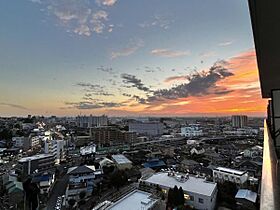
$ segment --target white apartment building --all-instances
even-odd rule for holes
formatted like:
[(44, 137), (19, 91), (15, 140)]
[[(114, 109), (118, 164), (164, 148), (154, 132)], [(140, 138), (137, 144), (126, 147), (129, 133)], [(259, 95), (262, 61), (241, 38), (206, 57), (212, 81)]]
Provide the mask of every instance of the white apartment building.
[(87, 128), (99, 126), (107, 126), (108, 124), (108, 117), (106, 115), (98, 116), (94, 116), (90, 115), (88, 116), (77, 116), (76, 119), (76, 123), (78, 127)]
[(235, 183), (240, 186), (241, 184), (241, 186), (247, 181), (249, 177), (248, 178), (248, 173), (245, 171), (241, 171), (233, 169), (222, 167), (218, 167), (214, 169), (213, 170), (213, 180), (216, 182), (220, 182), (229, 181)]
[(33, 136), (35, 137), (31, 137), (30, 140), (30, 144), (31, 148), (34, 147), (39, 146), (41, 141), (41, 138), (38, 136)]
[(192, 176), (190, 176), (187, 174), (183, 174), (172, 172), (160, 172), (153, 175), (145, 179), (140, 179), (140, 186), (144, 186), (145, 190), (153, 189), (157, 188), (157, 186), (161, 188), (164, 193), (168, 193), (168, 190), (177, 186), (179, 189), (181, 186), (184, 192), (185, 203), (191, 207), (197, 209), (212, 210), (215, 208), (218, 189), (217, 188), (217, 183), (206, 181), (205, 179)]
[(52, 140), (46, 139), (44, 142), (44, 153), (48, 154), (52, 154), (54, 155), (56, 160), (55, 161), (56, 163), (60, 163), (61, 160), (65, 158), (65, 141), (63, 140)]
[(38, 136), (32, 137), (27, 137), (21, 136), (23, 137), (13, 137), (12, 139), (14, 147), (18, 148), (22, 148), (23, 150), (27, 150), (31, 149), (40, 145), (40, 138)]
[(163, 124), (159, 122), (132, 122), (134, 123), (129, 123), (129, 131), (131, 132), (135, 132), (139, 134), (150, 136), (158, 136), (163, 134)]
[(246, 127), (248, 123), (248, 117), (245, 115), (233, 115), (231, 119), (232, 119), (232, 127), (241, 128)]
[(200, 128), (198, 124), (190, 124), (190, 126), (184, 127), (181, 128), (181, 134), (182, 136), (191, 137), (195, 137), (204, 135), (203, 131)]

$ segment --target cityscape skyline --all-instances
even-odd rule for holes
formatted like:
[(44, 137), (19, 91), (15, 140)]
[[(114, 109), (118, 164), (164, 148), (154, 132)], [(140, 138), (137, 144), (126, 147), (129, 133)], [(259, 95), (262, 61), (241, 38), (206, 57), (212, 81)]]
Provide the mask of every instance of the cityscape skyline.
[(27, 1), (0, 2), (0, 44), (0, 67), (1, 71), (0, 84), (1, 91), (0, 100), (0, 116), (46, 115), (71, 116), (82, 114), (121, 116), (223, 116), (238, 114), (245, 114), (251, 116), (265, 116), (266, 100), (261, 99), (258, 74), (252, 33), (247, 2), (242, 0), (228, 2), (217, 0), (213, 1), (179, 0), (173, 4), (169, 2), (156, 0), (152, 1), (145, 0), (140, 1), (102, 0), (91, 1), (83, 0), (76, 1), (26, 0)]

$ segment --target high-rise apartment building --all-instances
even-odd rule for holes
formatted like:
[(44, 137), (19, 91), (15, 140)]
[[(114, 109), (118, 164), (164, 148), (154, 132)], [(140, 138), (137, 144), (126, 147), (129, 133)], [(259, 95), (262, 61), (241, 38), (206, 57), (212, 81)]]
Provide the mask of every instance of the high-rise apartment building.
[(232, 121), (232, 127), (241, 128), (246, 127), (248, 123), (248, 117), (245, 115), (233, 115), (231, 119)]
[(136, 134), (135, 132), (123, 131), (116, 127), (112, 126), (103, 126), (99, 127), (92, 127), (90, 130), (90, 134), (95, 143), (99, 146), (108, 145), (124, 144), (128, 144), (134, 142), (136, 139)]
[(78, 127), (87, 128), (99, 126), (104, 126), (108, 125), (108, 117), (106, 115), (98, 116), (94, 116), (90, 115), (88, 116), (77, 116), (76, 119), (76, 123)]
[(163, 124), (159, 122), (134, 122), (129, 124), (129, 131), (135, 132), (143, 135), (152, 136), (158, 136), (163, 134)]

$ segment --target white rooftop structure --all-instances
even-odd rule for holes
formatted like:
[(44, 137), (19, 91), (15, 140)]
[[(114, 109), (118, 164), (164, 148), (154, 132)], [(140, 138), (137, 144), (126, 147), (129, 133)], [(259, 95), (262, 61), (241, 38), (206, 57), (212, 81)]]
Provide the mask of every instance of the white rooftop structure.
[(173, 188), (176, 184), (179, 189), (181, 186), (184, 191), (191, 192), (203, 195), (210, 196), (212, 195), (215, 190), (217, 186), (217, 184), (213, 182), (209, 182), (204, 179), (191, 176), (190, 176), (182, 181), (180, 179), (181, 175), (177, 175), (175, 174), (174, 176), (170, 175), (169, 177), (167, 172), (159, 172), (161, 173), (157, 173), (146, 179), (145, 178), (145, 182), (156, 184), (170, 188)]
[(53, 157), (53, 154), (39, 154), (31, 156), (27, 157), (24, 157), (17, 161), (20, 162), (25, 162), (30, 161), (37, 160), (50, 157)]
[(241, 176), (247, 172), (245, 171), (241, 171), (233, 169), (222, 167), (218, 167), (213, 170), (215, 170), (226, 173), (228, 173)]
[(94, 145), (85, 146), (80, 148), (80, 154), (83, 155), (88, 155), (92, 154), (96, 152), (96, 145), (92, 144)]
[(146, 210), (152, 207), (156, 204), (157, 200), (152, 198), (150, 193), (145, 192), (137, 190), (135, 190), (118, 201), (108, 208), (108, 210)]
[(130, 160), (123, 155), (119, 154), (120, 155), (112, 155), (113, 160), (118, 164), (125, 164), (130, 163), (128, 164), (132, 163)]

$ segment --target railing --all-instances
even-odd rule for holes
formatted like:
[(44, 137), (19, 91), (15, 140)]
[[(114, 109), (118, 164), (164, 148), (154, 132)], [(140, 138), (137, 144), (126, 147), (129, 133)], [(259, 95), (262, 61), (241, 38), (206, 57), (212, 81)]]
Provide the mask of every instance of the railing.
[(274, 146), (270, 131), (265, 121), (264, 138), (264, 146), (263, 157), (262, 180), (261, 190), (260, 209), (263, 210), (276, 210), (280, 209), (280, 172), (279, 161), (276, 154), (275, 146)]

